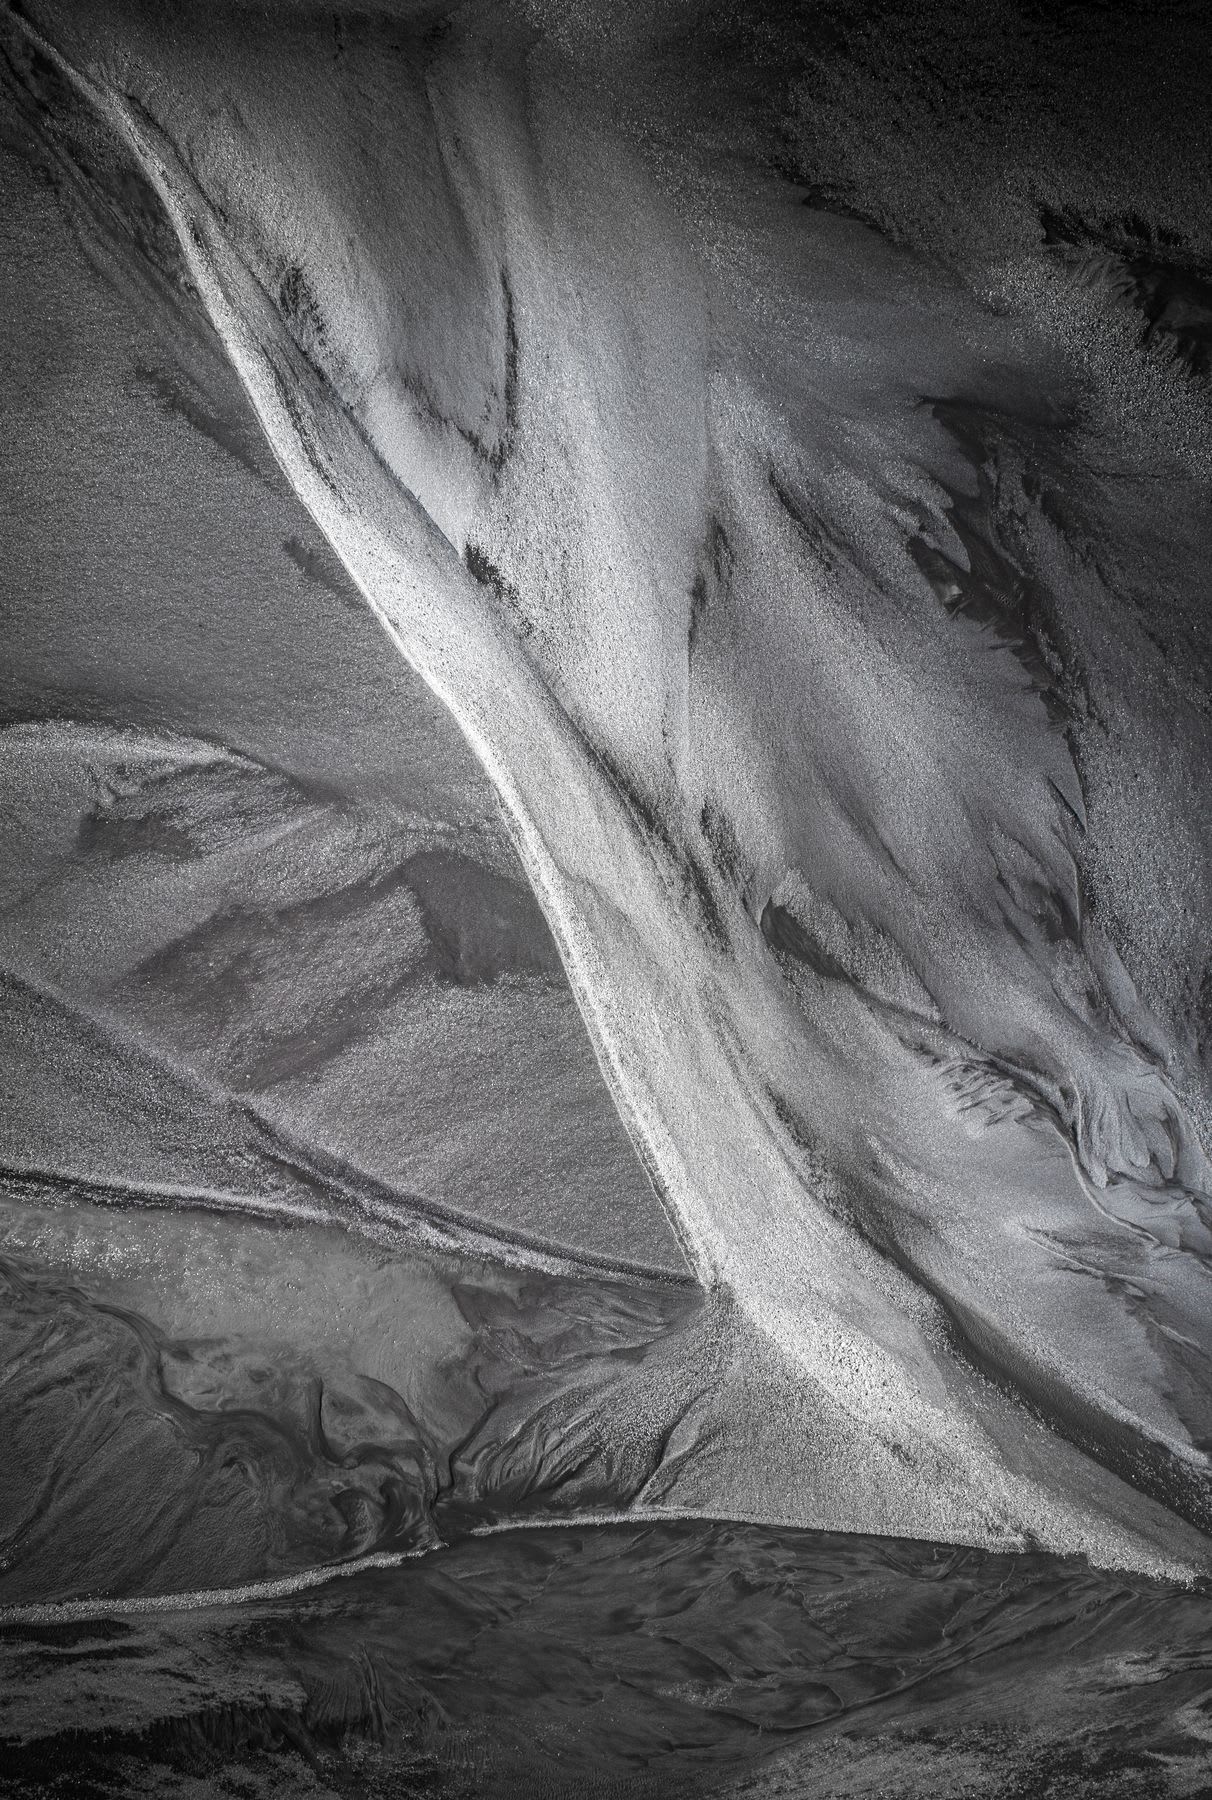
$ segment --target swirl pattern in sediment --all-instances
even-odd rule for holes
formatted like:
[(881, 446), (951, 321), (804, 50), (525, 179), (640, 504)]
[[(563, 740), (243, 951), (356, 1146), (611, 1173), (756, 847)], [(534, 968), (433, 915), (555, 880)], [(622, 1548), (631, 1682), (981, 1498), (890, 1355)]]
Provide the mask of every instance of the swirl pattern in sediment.
[(1167, 1796), (1208, 1788), (1206, 1596), (1167, 1585), (1208, 1571), (1208, 637), (1210, 320), (1204, 29), (1188, 5), (684, 4), (549, 7), (538, 0), (337, 9), (32, 0), (3, 14), (3, 558), (0, 601), (0, 1787), (15, 1794), (490, 1794)]
[[(1206, 1096), (1201, 937), (1210, 865), (1198, 801), (1206, 771), (1206, 505), (1205, 249), (1169, 224), (1196, 193), (1177, 176), (1149, 207), (1128, 157), (1105, 165), (1103, 210), (1091, 203), (1089, 118), (1056, 123), (1050, 178), (1024, 138), (1005, 217), (946, 186), (950, 136), (916, 29), (846, 39), (851, 119), (827, 76), (836, 45), (778, 16), (776, 58), (750, 18), (627, 13), (608, 41), (587, 21), (490, 8), (341, 20), (321, 58), (313, 18), (180, 9), (170, 31), (134, 0), (96, 15), (49, 3), (13, 40), (30, 105), (88, 104), (140, 165), (151, 283), (179, 258), (291, 484), (402, 653), (446, 703), (495, 784), (616, 1102), (698, 1278), (753, 1338), (770, 1516), (989, 1544), (1037, 1542), (1146, 1566), (1202, 1566), (1208, 1517)], [(423, 928), (421, 887), (374, 876), (343, 1013), (374, 992), (379, 934)], [(889, 66), (905, 86), (920, 186), (863, 145)], [(1020, 71), (1019, 107), (1036, 104), (1020, 38), (989, 15), (989, 44)], [(208, 926), (174, 951), (181, 965), (236, 949)], [(977, 158), (997, 147), (977, 86), (966, 115)], [(230, 1068), (255, 1082), (264, 1048), (242, 1041)]]

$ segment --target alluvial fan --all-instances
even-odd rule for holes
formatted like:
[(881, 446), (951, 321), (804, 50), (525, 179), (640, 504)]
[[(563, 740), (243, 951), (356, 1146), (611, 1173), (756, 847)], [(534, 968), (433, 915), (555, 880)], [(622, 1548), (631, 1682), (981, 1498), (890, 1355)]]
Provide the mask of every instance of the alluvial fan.
[(1212, 1571), (1211, 734), (1212, 225), (1211, 19), (1200, 5), (1000, 0), (620, 0), (388, 0), (357, 8), (127, 0), (11, 0), (2, 8), (3, 662), (0, 668), (0, 1663), (0, 1792), (1194, 1796), (1212, 1789), (1205, 1584)]

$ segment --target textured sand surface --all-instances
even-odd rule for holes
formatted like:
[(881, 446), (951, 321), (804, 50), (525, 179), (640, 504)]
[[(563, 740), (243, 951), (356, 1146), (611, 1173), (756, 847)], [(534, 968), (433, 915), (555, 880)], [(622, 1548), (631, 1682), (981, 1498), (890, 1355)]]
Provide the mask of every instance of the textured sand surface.
[[(884, 5), (381, 6), (361, 11), (39, 0), (5, 14), (5, 656), (0, 678), (0, 1172), (9, 1438), (0, 1604), (20, 1608), (249, 1589), (288, 1619), (386, 1616), (451, 1555), (509, 1586), (532, 1520), (652, 1513), (655, 1536), (561, 1538), (539, 1587), (598, 1619), (577, 1558), (616, 1558), (645, 1618), (658, 1542), (691, 1609), (770, 1555), (823, 1558), (890, 1695), (909, 1691), (839, 1534), (933, 1582), (945, 1542), (985, 1603), (1013, 1589), (1018, 1649), (964, 1645), (946, 1766), (910, 1734), (908, 1700), (887, 1765), (832, 1738), (821, 1793), (1050, 1792), (1201, 1792), (1200, 1606), (1161, 1584), (1205, 1578), (1210, 1548), (1209, 621), (1212, 291), (1206, 17), (1194, 6)], [(426, 1707), (443, 1712), (441, 1768), (531, 1791), (527, 1730), (467, 1739), (479, 1688), (436, 1701), (399, 1643), (303, 1677), (267, 1631), (258, 1676), (291, 1697), (257, 1726), (228, 1624), (236, 1760), (262, 1740), (307, 1755), (382, 1704), (390, 1757), (429, 1757)], [(599, 1771), (591, 1733), (552, 1793), (711, 1771), (748, 1792), (721, 1723), (698, 1740), (677, 1711), (716, 1653), (702, 1640), (691, 1672), (632, 1671), (654, 1718)], [(774, 1711), (751, 1714), (725, 1658), (719, 1708), (798, 1742), (860, 1701), (801, 1702), (817, 1600), (789, 1624), (773, 1576), (754, 1609), (782, 1645), (752, 1678)], [(1116, 1736), (1114, 1695), (1156, 1683), (1106, 1670), (1065, 1686), (1008, 1760), (993, 1753), (1043, 1702), (993, 1674), (1041, 1632), (1040, 1686), (1077, 1656), (1088, 1600), (1130, 1671), (1152, 1666), (1168, 1617), (1184, 1646)], [(550, 1698), (551, 1666), (524, 1647), (493, 1655)], [(909, 1635), (924, 1681), (951, 1624)], [(817, 1780), (794, 1756), (764, 1793)]]

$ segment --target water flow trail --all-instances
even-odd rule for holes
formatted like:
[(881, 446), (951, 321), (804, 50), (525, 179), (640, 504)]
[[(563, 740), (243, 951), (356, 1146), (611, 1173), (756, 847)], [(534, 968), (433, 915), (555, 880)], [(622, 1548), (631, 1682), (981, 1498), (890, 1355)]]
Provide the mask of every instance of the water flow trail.
[[(1157, 1056), (1116, 1028), (1052, 947), (1077, 931), (1072, 820), (1082, 802), (1068, 749), (1022, 664), (1003, 644), (903, 598), (905, 530), (934, 581), (968, 576), (934, 467), (970, 484), (941, 423), (904, 401), (895, 347), (877, 334), (813, 364), (803, 423), (788, 425), (764, 392), (763, 331), (746, 319), (731, 357), (685, 369), (671, 340), (754, 302), (724, 243), (708, 243), (687, 275), (667, 201), (598, 117), (582, 127), (551, 89), (532, 95), (544, 178), (511, 195), (512, 263), (500, 283), (504, 368), (500, 431), (477, 506), (450, 494), (409, 438), (403, 398), (357, 366), (392, 362), (371, 281), (379, 248), (327, 254), (322, 220), (305, 265), (282, 250), (253, 128), (236, 129), (216, 160), (252, 196), (244, 238), (143, 99), (76, 75), (156, 188), (203, 302), (289, 480), (398, 647), (449, 708), (498, 789), (616, 1101), (702, 1283), (731, 1294), (765, 1346), (762, 1450), (805, 1523), (995, 1544), (1036, 1542), (1148, 1567), (1197, 1566), (1203, 1525), (1207, 1471), (1194, 1400), (1172, 1398), (1164, 1369), (1142, 1365), (1120, 1289), (1107, 1282), (1105, 1333), (1070, 1331), (1052, 1285), (1005, 1282), (998, 1251), (1054, 1272), (1036, 1228), (1090, 1236), (1090, 1189), (1112, 1183), (1128, 1229), (1174, 1215), (1185, 1233), (1165, 1274), (1176, 1344), (1206, 1300), (1197, 1200), (1207, 1163)], [(462, 231), (503, 198), (466, 175), (490, 143), (514, 181), (522, 101), (472, 57), (431, 84), (432, 128), (446, 155), (463, 124)], [(649, 239), (676, 246), (654, 264), (653, 295), (615, 294), (590, 252), (592, 176), (610, 167)], [(881, 250), (821, 239), (810, 320), (827, 344), (833, 308), (869, 327), (862, 281), (892, 280)], [(879, 495), (883, 525), (833, 545), (805, 493), (851, 433), (852, 507)], [(610, 478), (632, 453), (652, 463), (696, 417), (710, 442), (655, 496)], [(511, 461), (550, 497), (549, 437), (573, 468), (568, 519), (496, 492)], [(700, 398), (661, 435), (646, 406), (648, 365), (664, 356)], [(784, 291), (804, 276), (763, 190), (747, 228)], [(581, 276), (610, 297), (600, 343), (574, 347), (561, 309)], [(928, 327), (957, 384), (982, 361), (944, 310)], [(789, 361), (804, 318), (770, 339)], [(867, 414), (882, 383), (897, 404)]]

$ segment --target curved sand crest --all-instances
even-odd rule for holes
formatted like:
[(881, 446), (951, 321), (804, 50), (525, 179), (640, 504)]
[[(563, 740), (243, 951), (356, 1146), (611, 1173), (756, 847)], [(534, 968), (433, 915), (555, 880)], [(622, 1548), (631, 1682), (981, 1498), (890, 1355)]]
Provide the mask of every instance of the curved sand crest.
[[(1044, 680), (988, 623), (1017, 581), (984, 469), (945, 410), (921, 405), (941, 390), (962, 393), (984, 451), (1012, 466), (1016, 433), (1048, 442), (1041, 386), (1056, 370), (1019, 329), (976, 318), (883, 247), (833, 222), (813, 225), (806, 257), (770, 188), (657, 178), (555, 52), (531, 55), (523, 80), (473, 29), (430, 57), (426, 123), (404, 84), (355, 118), (331, 85), (322, 106), (332, 132), (304, 165), (287, 155), (296, 118), (289, 79), (256, 92), (256, 45), (219, 47), (216, 78), (241, 93), (239, 122), (181, 142), (193, 104), (187, 33), (145, 83), (93, 92), (140, 158), (179, 234), (200, 293), (287, 474), (398, 645), (448, 704), (508, 807), (624, 1120), (653, 1170), (701, 1280), (728, 1288), (816, 1415), (800, 1459), (831, 1471), (804, 1504), (804, 1522), (987, 1542), (1025, 1538), (1106, 1558), (1152, 1562), (1168, 1528), (1085, 1457), (1124, 1473), (1200, 1526), (1205, 1516), (1203, 1299), (1207, 1170), (1162, 1022), (1151, 1016), (1081, 901), (1083, 797)], [(395, 341), (391, 283), (412, 250), (411, 280), (434, 274), (417, 250), (464, 269), (465, 308), (426, 413)], [(385, 171), (428, 199), (424, 246)], [(155, 65), (131, 21), (124, 86)], [(373, 181), (340, 133), (379, 144)], [(408, 136), (429, 144), (430, 164), (408, 164)]]

